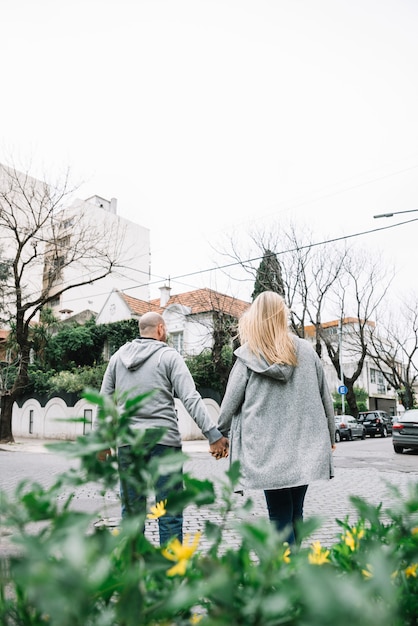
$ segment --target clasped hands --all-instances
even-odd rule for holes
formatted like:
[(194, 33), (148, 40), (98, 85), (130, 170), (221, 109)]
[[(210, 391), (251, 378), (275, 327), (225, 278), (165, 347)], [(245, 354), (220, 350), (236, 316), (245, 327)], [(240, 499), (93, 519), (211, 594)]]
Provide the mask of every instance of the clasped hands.
[(229, 440), (225, 437), (221, 437), (220, 439), (210, 445), (210, 454), (217, 460), (228, 457), (229, 453)]

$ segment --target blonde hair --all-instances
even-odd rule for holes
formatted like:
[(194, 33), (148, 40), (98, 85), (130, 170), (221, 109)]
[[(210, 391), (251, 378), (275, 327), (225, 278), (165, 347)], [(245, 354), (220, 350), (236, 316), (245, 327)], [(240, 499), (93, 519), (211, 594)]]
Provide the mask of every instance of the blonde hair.
[(282, 297), (277, 293), (270, 291), (265, 291), (257, 296), (250, 307), (239, 320), (238, 331), (241, 343), (247, 343), (248, 347), (255, 355), (263, 357), (269, 364), (278, 363), (292, 365), (297, 365), (296, 351), (293, 339), (288, 327), (288, 309)]

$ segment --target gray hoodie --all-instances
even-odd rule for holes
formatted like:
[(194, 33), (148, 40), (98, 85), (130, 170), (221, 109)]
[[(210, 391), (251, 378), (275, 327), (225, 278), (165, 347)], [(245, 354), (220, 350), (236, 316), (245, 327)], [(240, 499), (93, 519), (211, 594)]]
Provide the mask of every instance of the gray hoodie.
[(165, 428), (166, 432), (160, 442), (160, 444), (181, 447), (181, 439), (175, 407), (174, 394), (176, 394), (210, 443), (217, 441), (222, 436), (209, 415), (200, 395), (197, 391), (192, 377), (181, 355), (165, 343), (151, 338), (138, 338), (124, 345), (111, 357), (102, 382), (101, 393), (109, 395), (116, 391), (119, 395), (127, 393), (130, 398), (153, 390), (157, 391), (145, 401), (138, 414), (133, 418), (132, 427), (137, 428)]
[(225, 435), (230, 437), (230, 462), (240, 460), (242, 475), (242, 488), (257, 489), (276, 489), (309, 484), (312, 480), (327, 479), (333, 476), (332, 453), (331, 445), (335, 442), (335, 428), (333, 404), (325, 378), (321, 361), (312, 347), (307, 341), (295, 337), (297, 357), (297, 367), (277, 364), (269, 365), (264, 359), (258, 358), (244, 345), (235, 351), (237, 359), (231, 372), (219, 415), (218, 428)]

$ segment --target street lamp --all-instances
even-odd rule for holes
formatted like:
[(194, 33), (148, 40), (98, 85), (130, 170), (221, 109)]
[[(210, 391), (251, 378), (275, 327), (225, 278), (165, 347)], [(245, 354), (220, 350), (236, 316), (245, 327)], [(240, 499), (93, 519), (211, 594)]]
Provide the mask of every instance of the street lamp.
[(391, 217), (398, 214), (404, 213), (417, 212), (418, 210), (418, 209), (411, 209), (413, 210), (400, 211), (396, 212), (386, 213), (375, 215), (372, 217), (376, 218)]

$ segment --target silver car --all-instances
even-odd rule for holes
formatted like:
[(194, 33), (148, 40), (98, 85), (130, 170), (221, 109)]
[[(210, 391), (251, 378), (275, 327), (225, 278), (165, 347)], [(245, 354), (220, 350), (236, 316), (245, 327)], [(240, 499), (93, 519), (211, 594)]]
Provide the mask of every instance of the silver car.
[(404, 449), (418, 449), (418, 409), (412, 409), (407, 411), (394, 422), (392, 429), (392, 439), (394, 451), (397, 453), (402, 453)]
[(350, 441), (357, 437), (365, 440), (366, 433), (365, 426), (353, 417), (354, 416), (346, 415), (335, 416), (336, 430), (336, 436), (338, 430), (339, 438), (337, 435), (335, 440), (346, 440)]

